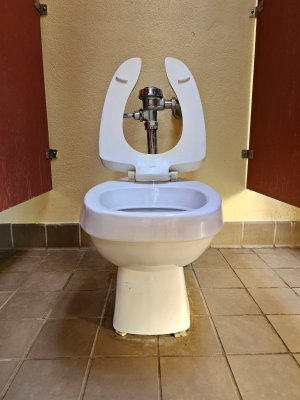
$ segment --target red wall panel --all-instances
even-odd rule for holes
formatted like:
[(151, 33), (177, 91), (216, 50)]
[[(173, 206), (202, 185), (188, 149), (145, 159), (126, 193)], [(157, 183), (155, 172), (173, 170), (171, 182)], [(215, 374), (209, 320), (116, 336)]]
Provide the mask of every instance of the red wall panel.
[(258, 17), (255, 57), (250, 139), (250, 149), (254, 149), (254, 158), (249, 161), (247, 188), (290, 204), (300, 207), (300, 22), (300, 0), (291, 0), (284, 2), (280, 0), (264, 0), (264, 10)]
[(32, 0), (13, 1), (1, 0), (0, 5), (0, 211), (52, 189), (50, 161), (45, 159), (45, 153), (49, 146), (43, 70), (40, 25), (40, 16)]

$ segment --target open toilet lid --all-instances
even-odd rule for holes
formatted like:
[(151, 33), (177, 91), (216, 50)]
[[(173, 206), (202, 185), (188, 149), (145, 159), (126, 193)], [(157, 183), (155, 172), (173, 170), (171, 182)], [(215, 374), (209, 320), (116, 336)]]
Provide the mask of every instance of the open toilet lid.
[(157, 154), (147, 154), (139, 152), (131, 147), (125, 139), (123, 131), (123, 116), (128, 98), (138, 79), (141, 68), (141, 58), (133, 58), (126, 60), (117, 70), (112, 79), (107, 92), (102, 114), (99, 139), (99, 154), (104, 165), (111, 170), (126, 172), (134, 175), (137, 181), (146, 181), (150, 180), (163, 181), (169, 181), (171, 173), (185, 172), (198, 169), (206, 153), (206, 139), (204, 118), (201, 100), (196, 83), (190, 71), (182, 61), (169, 57), (164, 60), (168, 79), (180, 103), (182, 114), (182, 134), (180, 140), (173, 148), (166, 152)]

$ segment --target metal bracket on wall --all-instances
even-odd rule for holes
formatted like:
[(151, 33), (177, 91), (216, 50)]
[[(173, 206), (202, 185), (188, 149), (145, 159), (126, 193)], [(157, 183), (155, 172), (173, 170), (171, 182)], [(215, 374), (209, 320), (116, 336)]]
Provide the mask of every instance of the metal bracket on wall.
[(242, 149), (241, 157), (244, 159), (253, 159), (254, 157), (254, 150), (244, 149), (243, 151)]
[(253, 7), (250, 8), (249, 13), (250, 18), (255, 18), (263, 11), (264, 1), (265, 0), (262, 0), (258, 2), (257, 6)]
[(55, 149), (50, 149), (46, 150), (46, 159), (49, 160), (57, 159), (57, 152), (59, 152)]
[(34, 4), (37, 10), (39, 11), (40, 15), (47, 15), (47, 4), (41, 4), (39, 0), (34, 0)]

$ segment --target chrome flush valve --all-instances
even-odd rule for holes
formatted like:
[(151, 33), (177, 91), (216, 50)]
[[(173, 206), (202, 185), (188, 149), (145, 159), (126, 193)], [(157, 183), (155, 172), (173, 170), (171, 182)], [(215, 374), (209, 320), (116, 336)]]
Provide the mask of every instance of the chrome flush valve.
[(164, 99), (163, 96), (162, 90), (153, 86), (149, 86), (151, 87), (146, 87), (140, 90), (139, 94), (139, 98), (143, 103), (143, 108), (138, 111), (131, 113), (126, 113), (122, 116), (125, 118), (133, 118), (142, 122), (144, 122), (145, 129), (147, 132), (148, 154), (157, 154), (157, 137), (156, 133), (158, 128), (158, 124), (157, 111), (161, 111), (165, 109), (171, 109), (174, 117), (177, 118), (181, 118), (181, 110), (180, 105), (177, 98), (173, 97), (169, 100)]

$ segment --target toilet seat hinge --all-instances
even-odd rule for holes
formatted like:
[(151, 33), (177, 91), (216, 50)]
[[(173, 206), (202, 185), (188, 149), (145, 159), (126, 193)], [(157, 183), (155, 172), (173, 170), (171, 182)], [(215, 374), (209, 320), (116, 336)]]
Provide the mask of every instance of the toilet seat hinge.
[(170, 177), (170, 181), (177, 181), (178, 179), (178, 172), (176, 171), (170, 171), (169, 174)]
[[(169, 179), (149, 179), (149, 181), (154, 181), (152, 180), (159, 181), (169, 181), (173, 182), (178, 180), (178, 172), (176, 171), (170, 171), (169, 174)], [(128, 171), (128, 180), (131, 182), (135, 182), (137, 181), (136, 176), (136, 172), (134, 171)], [(143, 179), (142, 179), (141, 181), (147, 181)]]
[(136, 180), (136, 175), (135, 171), (128, 171), (128, 180), (131, 182), (135, 182)]

